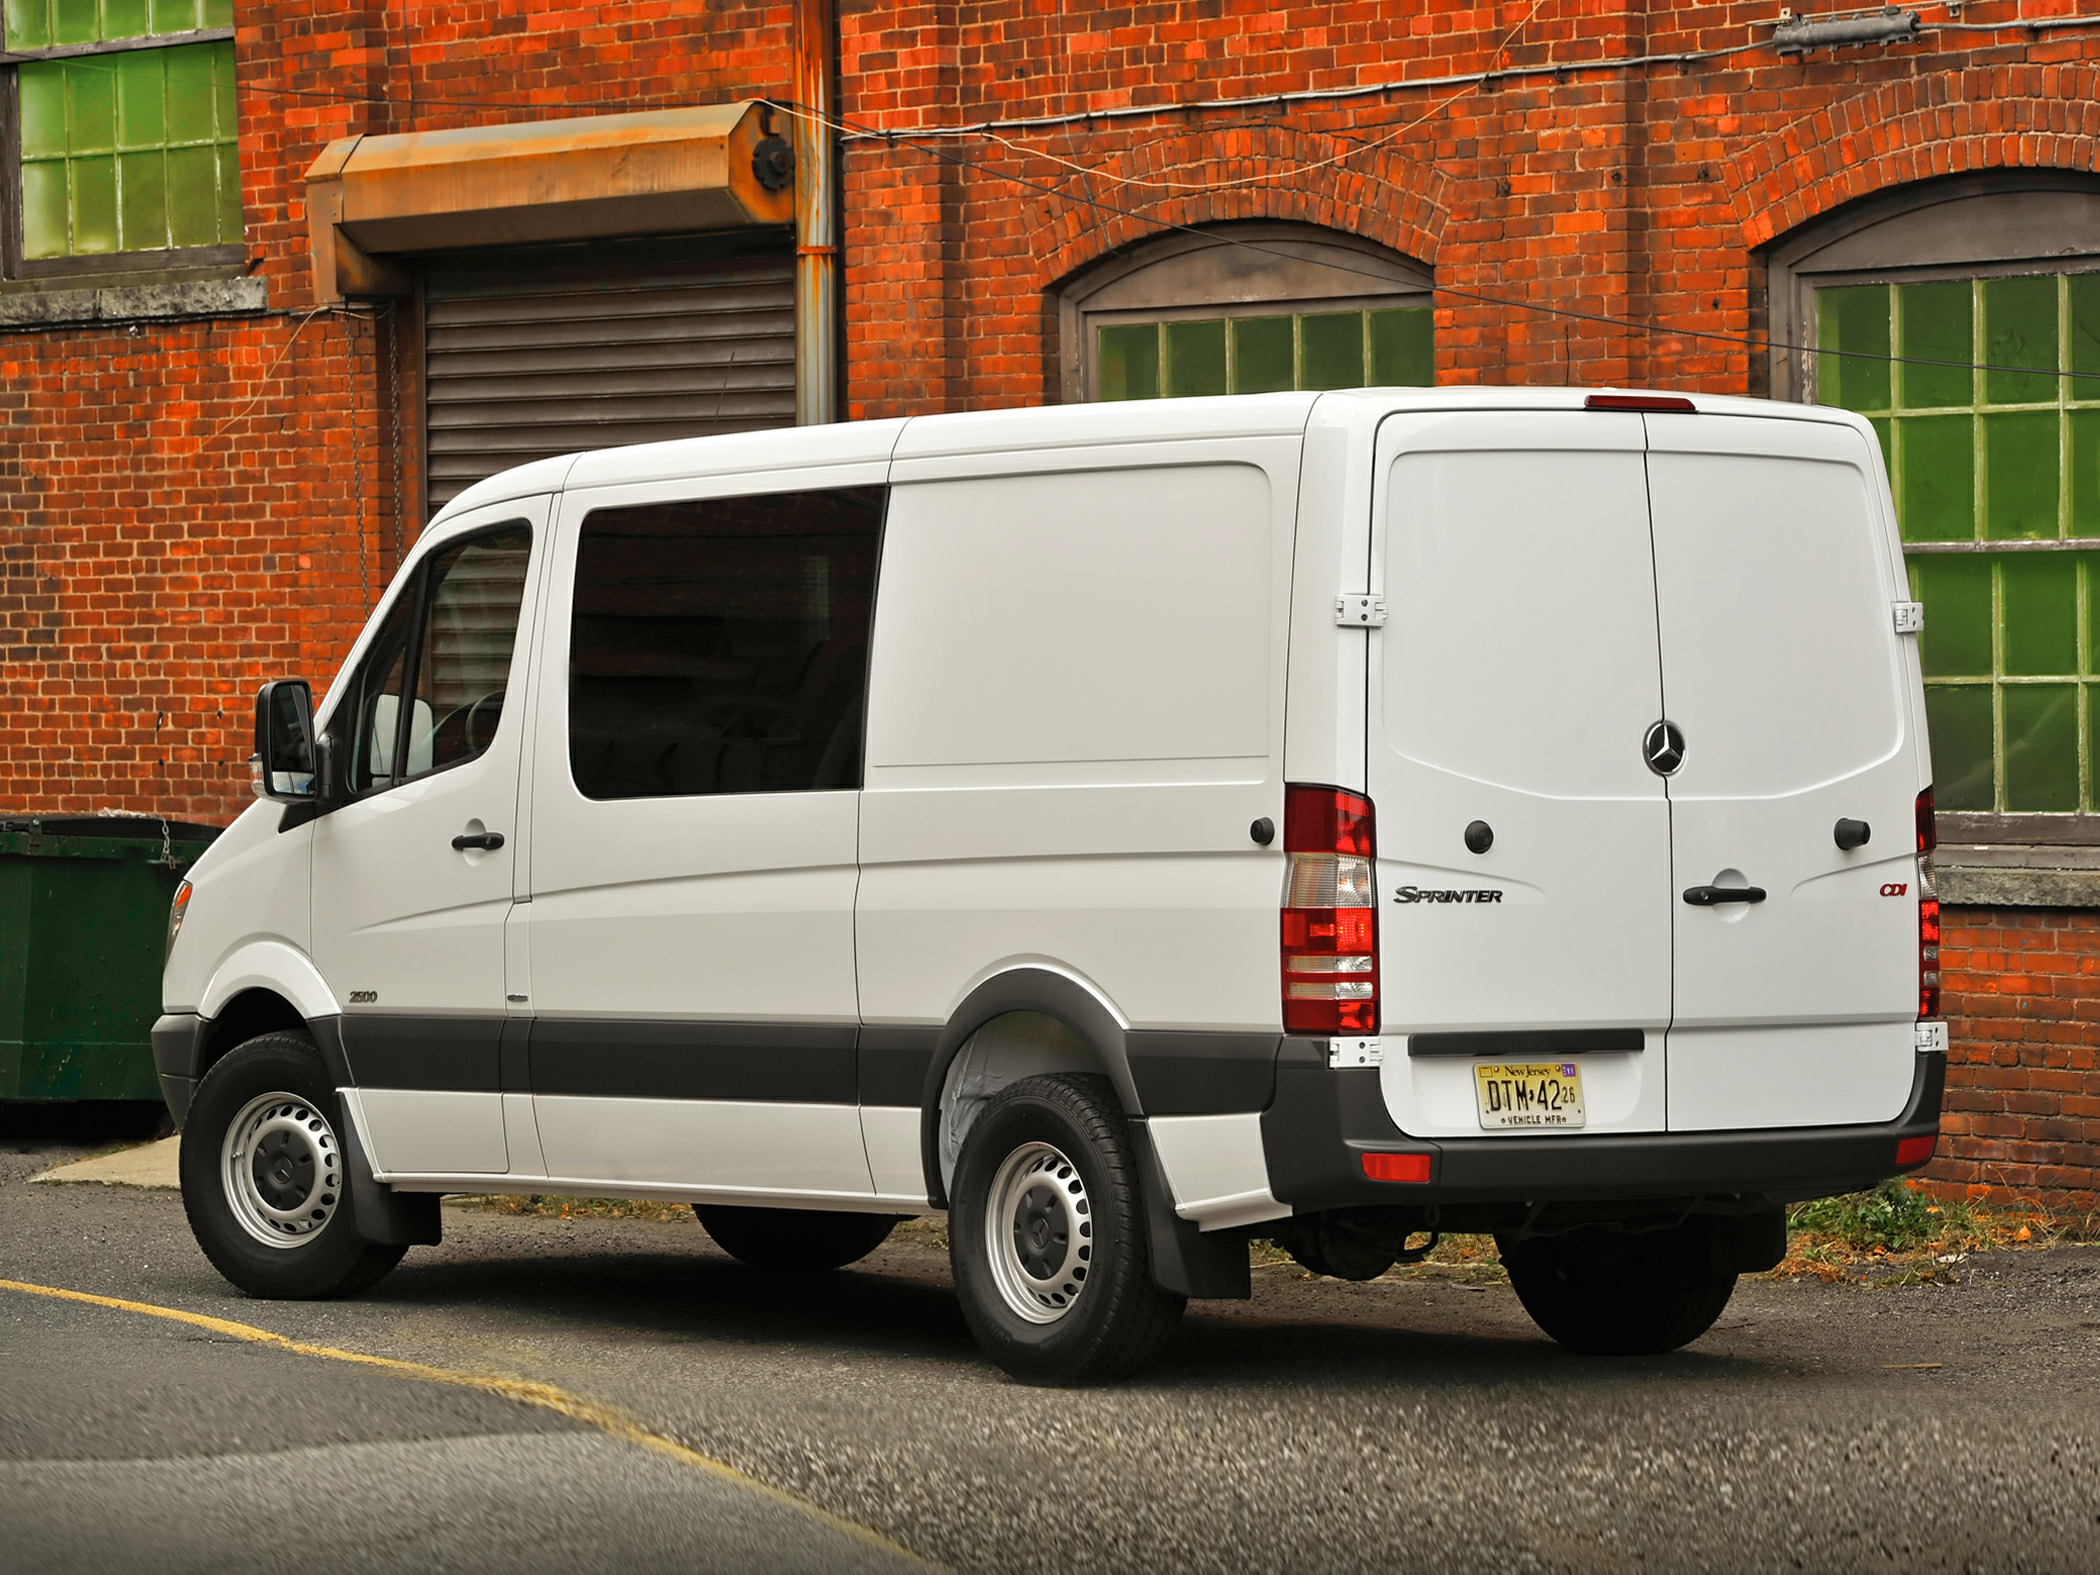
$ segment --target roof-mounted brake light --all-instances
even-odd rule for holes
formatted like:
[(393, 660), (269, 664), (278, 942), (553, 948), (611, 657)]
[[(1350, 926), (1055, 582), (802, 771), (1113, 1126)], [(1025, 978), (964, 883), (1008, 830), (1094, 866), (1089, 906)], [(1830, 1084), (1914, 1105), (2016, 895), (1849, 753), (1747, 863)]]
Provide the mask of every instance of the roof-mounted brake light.
[(1691, 399), (1680, 396), (1637, 394), (1592, 393), (1585, 398), (1584, 409), (1601, 410), (1664, 413), (1698, 413)]

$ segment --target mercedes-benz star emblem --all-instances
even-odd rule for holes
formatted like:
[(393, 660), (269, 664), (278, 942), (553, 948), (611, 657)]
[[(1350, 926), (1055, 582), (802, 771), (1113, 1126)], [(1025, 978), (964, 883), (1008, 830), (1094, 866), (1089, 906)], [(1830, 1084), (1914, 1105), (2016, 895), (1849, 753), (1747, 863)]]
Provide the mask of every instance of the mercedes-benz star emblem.
[(1675, 724), (1667, 719), (1655, 721), (1646, 731), (1642, 746), (1644, 758), (1649, 768), (1658, 775), (1667, 777), (1675, 773), (1682, 765), (1686, 747), (1682, 732)]

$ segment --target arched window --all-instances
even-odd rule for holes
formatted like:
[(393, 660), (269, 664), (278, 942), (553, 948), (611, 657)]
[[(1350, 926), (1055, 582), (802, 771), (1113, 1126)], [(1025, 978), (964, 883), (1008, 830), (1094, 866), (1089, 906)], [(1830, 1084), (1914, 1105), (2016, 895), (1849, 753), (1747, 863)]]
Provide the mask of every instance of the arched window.
[(1921, 646), (1938, 806), (1971, 841), (2089, 841), (2082, 817), (2100, 814), (2100, 180), (2072, 173), (2021, 171), (1923, 183), (1853, 204), (1774, 246), (1767, 257), (1773, 341), (1803, 347), (1772, 352), (1774, 394), (1843, 406), (1866, 415), (1879, 433), (1893, 484), (1914, 594), (1927, 605)]
[(1308, 225), (1248, 221), (1166, 234), (1097, 264), (1059, 291), (1062, 397), (1066, 402), (1393, 385), (1428, 385), (1434, 380), (1430, 271), (1397, 253), (1351, 235)]

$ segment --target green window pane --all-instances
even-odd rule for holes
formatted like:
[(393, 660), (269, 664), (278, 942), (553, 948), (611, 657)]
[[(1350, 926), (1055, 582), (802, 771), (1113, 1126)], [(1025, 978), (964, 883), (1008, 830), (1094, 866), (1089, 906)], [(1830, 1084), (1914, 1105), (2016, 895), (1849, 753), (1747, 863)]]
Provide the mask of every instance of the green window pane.
[(48, 47), (52, 42), (50, 13), (48, 0), (4, 0), (5, 43), (12, 49), (30, 49)]
[(1990, 414), (1982, 417), (1985, 440), (1987, 534), (1994, 539), (2051, 538), (2058, 536), (2059, 470), (2059, 416), (2053, 411), (2010, 414)]
[(229, 143), (220, 145), (216, 150), (218, 166), (217, 186), (218, 198), (218, 240), (223, 243), (237, 243), (243, 239), (244, 230), (241, 200), (241, 189), (236, 147)]
[(1876, 434), (1885, 471), (1893, 476), (1893, 421), (1887, 417), (1869, 417), (1869, 422)]
[(142, 36), (153, 31), (150, 21), (148, 0), (103, 0), (103, 37), (113, 39)]
[(2058, 553), (2005, 554), (1999, 567), (2004, 625), (2003, 673), (2024, 676), (2068, 675), (2077, 672), (2077, 560), (2074, 555)]
[(1285, 392), (1295, 387), (1293, 320), (1287, 316), (1239, 319), (1233, 323), (1234, 377), (1233, 393)]
[(23, 159), (61, 155), (65, 148), (65, 68), (58, 62), (26, 63), (17, 70)]
[(165, 153), (169, 244), (182, 247), (213, 244), (218, 238), (217, 148), (203, 147), (171, 148)]
[(1818, 356), (1818, 396), (1821, 402), (1858, 411), (1885, 411), (1891, 406), (1889, 290), (1884, 285), (1826, 288), (1817, 292), (1818, 345), (1825, 353)]
[(1904, 539), (1915, 541), (1975, 539), (1973, 419), (1966, 415), (1900, 419), (1897, 423), (1899, 460), (1897, 468), (1899, 516)]
[(2071, 370), (2082, 379), (2071, 383), (2068, 395), (2075, 400), (2100, 400), (2100, 272), (2072, 275), (2068, 281), (2069, 307), (2071, 319)]
[(2071, 812), (2079, 806), (2077, 713), (2079, 692), (2076, 685), (2009, 685), (2002, 690), (2005, 736), (2005, 799), (2008, 812)]
[(164, 63), (167, 81), (167, 139), (170, 144), (214, 141), (217, 136), (214, 61), (217, 46), (193, 46), (154, 52)]
[(1308, 389), (1358, 388), (1365, 385), (1364, 346), (1364, 312), (1307, 315), (1300, 319), (1303, 375), (1299, 386)]
[(120, 154), (117, 161), (118, 207), (121, 249), (131, 251), (166, 248), (171, 245), (168, 221), (168, 199), (165, 152), (158, 151)]
[(1912, 558), (1908, 564), (1914, 593), (1926, 608), (1925, 625), (1921, 635), (1921, 667), (1926, 678), (1989, 676), (1992, 672), (1992, 622), (1991, 559), (1978, 555), (1932, 555)]
[(1408, 308), (1369, 313), (1372, 384), (1379, 386), (1431, 386), (1434, 382), (1433, 314), (1429, 308)]
[(1097, 343), (1099, 397), (1104, 400), (1152, 399), (1160, 396), (1158, 325), (1147, 323), (1100, 328)]
[(236, 81), (233, 49), (229, 43), (213, 47), (213, 73), (216, 135), (223, 142), (235, 142), (238, 134)]
[(152, 31), (156, 33), (171, 33), (195, 30), (199, 25), (197, 0), (152, 0)]
[(115, 147), (115, 74), (106, 63), (92, 59), (63, 62), (66, 91), (67, 145), (71, 153), (107, 152)]
[(52, 0), (52, 41), (55, 45), (96, 41), (100, 36), (101, 24), (96, 0)]
[(105, 156), (68, 160), (71, 249), (75, 254), (100, 254), (119, 250), (116, 211), (115, 157)]
[(2100, 410), (2072, 411), (2067, 418), (2071, 505), (2071, 535), (2087, 537), (2100, 536)]
[(139, 50), (108, 58), (115, 69), (116, 103), (116, 143), (121, 148), (160, 148), (168, 140), (164, 105), (163, 50)]
[[(1972, 290), (1969, 281), (1951, 281), (1899, 287), (1904, 364), (1899, 368), (1904, 404), (1907, 408), (1966, 407), (1974, 403), (1973, 373)], [(1955, 365), (1931, 365), (1918, 362), (1947, 362)]]
[(2036, 368), (2033, 372), (1995, 370), (1985, 372), (1986, 399), (1992, 403), (2056, 402), (2057, 394), (2057, 289), (2054, 277), (1988, 279), (1983, 286), (1985, 323), (1985, 362), (1992, 367)]
[(22, 165), (24, 255), (30, 258), (64, 256), (70, 248), (67, 219), (67, 190), (66, 167), (63, 161), (49, 161)]
[(1936, 809), (1951, 811), (1990, 811), (1994, 809), (1992, 691), (1989, 684), (1953, 687), (1927, 685), (1925, 692)]
[(208, 28), (229, 27), (233, 26), (233, 0), (202, 0), (200, 19), (201, 25)]
[(1166, 330), (1166, 393), (1171, 397), (1221, 395), (1227, 392), (1226, 359), (1226, 328), (1223, 320), (1170, 323)]

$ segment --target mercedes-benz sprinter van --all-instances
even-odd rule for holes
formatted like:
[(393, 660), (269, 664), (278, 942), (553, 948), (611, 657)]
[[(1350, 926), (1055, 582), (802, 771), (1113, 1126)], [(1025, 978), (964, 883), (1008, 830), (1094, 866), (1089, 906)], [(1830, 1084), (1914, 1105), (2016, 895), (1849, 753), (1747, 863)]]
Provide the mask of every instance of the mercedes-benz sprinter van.
[(866, 1256), (901, 1217), (947, 1209), (956, 1288), (983, 1347), (1010, 1373), (1054, 1381), (1130, 1372), (1161, 1344), (1188, 1298), (1248, 1295), (1250, 1237), (1273, 1238), (1315, 1271), (1362, 1279), (1424, 1252), (1438, 1231), (1494, 1232), (1517, 1293), (1545, 1332), (1580, 1352), (1664, 1351), (1705, 1332), (1742, 1274), (1780, 1259), (1786, 1202), (1867, 1186), (1931, 1157), (1945, 1068), (1918, 629), (1875, 435), (1851, 413), (1731, 398), (1527, 389), (1405, 389), (1015, 410), (711, 437), (538, 461), (471, 487), (432, 521), (319, 706), (296, 679), (259, 696), (254, 804), (198, 863), (175, 902), (157, 1051), (197, 1238), (226, 1277), (257, 1296), (347, 1295), (438, 1234), (438, 1194), (508, 1191), (688, 1200), (728, 1252), (770, 1270), (820, 1272)]

